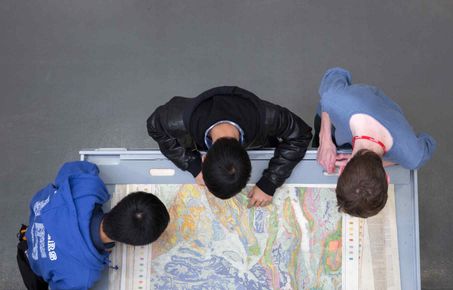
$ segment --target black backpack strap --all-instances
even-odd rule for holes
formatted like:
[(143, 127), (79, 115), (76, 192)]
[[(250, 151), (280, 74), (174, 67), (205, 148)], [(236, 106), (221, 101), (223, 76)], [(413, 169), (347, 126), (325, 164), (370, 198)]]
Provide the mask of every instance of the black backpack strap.
[(27, 226), (22, 224), (21, 228), (17, 234), (19, 241), (17, 247), (17, 261), (20, 272), (25, 285), (28, 290), (48, 290), (48, 284), (40, 277), (35, 274), (32, 270), (29, 264), (28, 259), (26, 252), (28, 250), (28, 246), (27, 241), (25, 237), (26, 229), (27, 231)]

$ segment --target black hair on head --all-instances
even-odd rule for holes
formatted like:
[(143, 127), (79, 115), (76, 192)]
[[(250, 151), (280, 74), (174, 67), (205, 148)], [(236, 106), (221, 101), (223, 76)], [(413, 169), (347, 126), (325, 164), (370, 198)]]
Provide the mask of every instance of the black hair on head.
[(223, 199), (227, 199), (232, 197), (241, 191), (246, 185), (250, 177), (251, 171), (251, 163), (248, 155), (246, 151), (241, 145), (239, 141), (233, 138), (219, 138), (208, 151), (202, 166), (202, 172), (204, 181), (209, 191), (219, 198)]
[(132, 245), (143, 245), (151, 243), (158, 239), (168, 225), (170, 218), (167, 210), (164, 204), (154, 194), (139, 191), (129, 194), (124, 198), (109, 212), (104, 216), (103, 223), (103, 229), (106, 235), (112, 240)]

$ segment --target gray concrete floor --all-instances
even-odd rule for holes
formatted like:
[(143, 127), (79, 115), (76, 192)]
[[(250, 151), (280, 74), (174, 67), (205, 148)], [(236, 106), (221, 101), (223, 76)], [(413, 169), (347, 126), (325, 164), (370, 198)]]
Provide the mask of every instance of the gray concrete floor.
[(400, 104), (416, 130), (430, 132), (440, 144), (434, 158), (419, 173), (421, 260), (422, 285), (424, 289), (453, 289), (452, 217), (453, 153), (448, 149), (452, 145), (453, 73), (453, 0), (382, 1), (308, 1), (243, 0), (215, 1), (159, 1), (141, 0), (129, 1), (55, 0), (39, 1), (3, 0), (0, 9), (0, 149), (2, 153), (0, 177), (0, 289), (22, 289), (20, 277), (15, 263), (15, 234), (19, 224), (27, 222), (29, 199), (39, 188), (52, 181), (60, 163), (78, 158), (78, 150), (82, 148), (109, 147), (148, 148), (157, 145), (146, 135), (145, 120), (156, 107), (175, 95), (193, 96), (215, 85), (238, 85), (253, 91), (260, 97), (288, 107), (310, 123), (318, 100), (317, 90), (321, 76), (327, 68), (340, 65), (352, 70), (354, 82), (371, 83), (380, 87)]

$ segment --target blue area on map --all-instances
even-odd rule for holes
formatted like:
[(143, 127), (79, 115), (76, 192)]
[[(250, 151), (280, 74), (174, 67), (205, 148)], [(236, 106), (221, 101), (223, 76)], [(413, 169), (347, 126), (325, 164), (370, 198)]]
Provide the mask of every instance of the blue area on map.
[(257, 233), (264, 233), (264, 223), (265, 219), (264, 216), (264, 212), (262, 209), (258, 208), (255, 209), (254, 222), (254, 231)]
[(205, 245), (199, 240), (197, 239), (193, 241), (195, 242), (194, 243), (198, 244), (197, 245), (197, 246), (202, 247)]
[[(165, 266), (165, 274), (151, 279), (155, 281), (156, 289), (166, 289), (203, 290), (226, 289), (255, 290), (270, 289), (268, 284), (270, 284), (266, 276), (266, 272), (264, 268), (258, 264), (254, 265), (248, 272), (240, 274), (238, 269), (234, 268), (232, 264), (223, 257), (215, 256), (205, 259), (187, 256), (179, 256), (173, 255), (170, 260)], [(190, 252), (185, 250), (185, 255)]]
[(199, 253), (191, 249), (182, 247), (181, 248), (177, 250), (182, 253), (192, 254), (199, 257), (203, 256)]
[(282, 245), (277, 245), (279, 246), (273, 248), (271, 253), (272, 259), (274, 263), (272, 264), (277, 265), (277, 266), (279, 270), (278, 272), (280, 273), (279, 278), (280, 278), (279, 282), (280, 286), (285, 286), (288, 282), (288, 276), (287, 269), (283, 268), (282, 269), (282, 265), (288, 265), (289, 263), (290, 258), (289, 253), (286, 253), (286, 251), (282, 249)]
[(212, 228), (213, 232), (212, 237), (214, 241), (218, 241), (224, 239), (225, 235), (222, 228), (221, 224), (217, 221), (215, 219), (212, 223)]

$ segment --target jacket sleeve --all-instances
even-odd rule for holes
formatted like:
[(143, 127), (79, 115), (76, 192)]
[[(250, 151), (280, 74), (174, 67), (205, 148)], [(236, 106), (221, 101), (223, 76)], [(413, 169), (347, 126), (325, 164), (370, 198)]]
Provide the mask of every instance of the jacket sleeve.
[(404, 145), (403, 150), (400, 150), (401, 153), (396, 156), (400, 158), (397, 158), (395, 160), (389, 159), (399, 164), (408, 169), (414, 170), (418, 169), (424, 165), (432, 156), (437, 147), (437, 143), (435, 139), (431, 136), (425, 133), (421, 133), (417, 136), (411, 136), (412, 138), (406, 136)]
[(268, 136), (277, 138), (280, 141), (275, 150), (273, 158), (270, 160), (268, 168), (264, 170), (262, 177), (256, 184), (259, 188), (269, 195), (273, 195), (278, 187), (280, 187), (291, 174), (295, 166), (303, 159), (312, 137), (311, 128), (299, 117), (285, 108), (267, 102), (266, 114), (270, 115), (266, 117), (265, 125), (267, 128)]
[[(171, 130), (169, 127), (169, 120), (168, 115), (172, 112), (169, 112), (171, 104), (168, 104), (158, 107), (152, 115), (147, 119), (147, 127), (148, 133), (158, 144), (160, 151), (179, 168), (185, 171), (189, 171), (195, 178), (201, 171), (201, 154), (194, 148), (185, 148), (180, 144), (175, 136), (176, 130)], [(182, 116), (180, 121), (182, 122)]]

